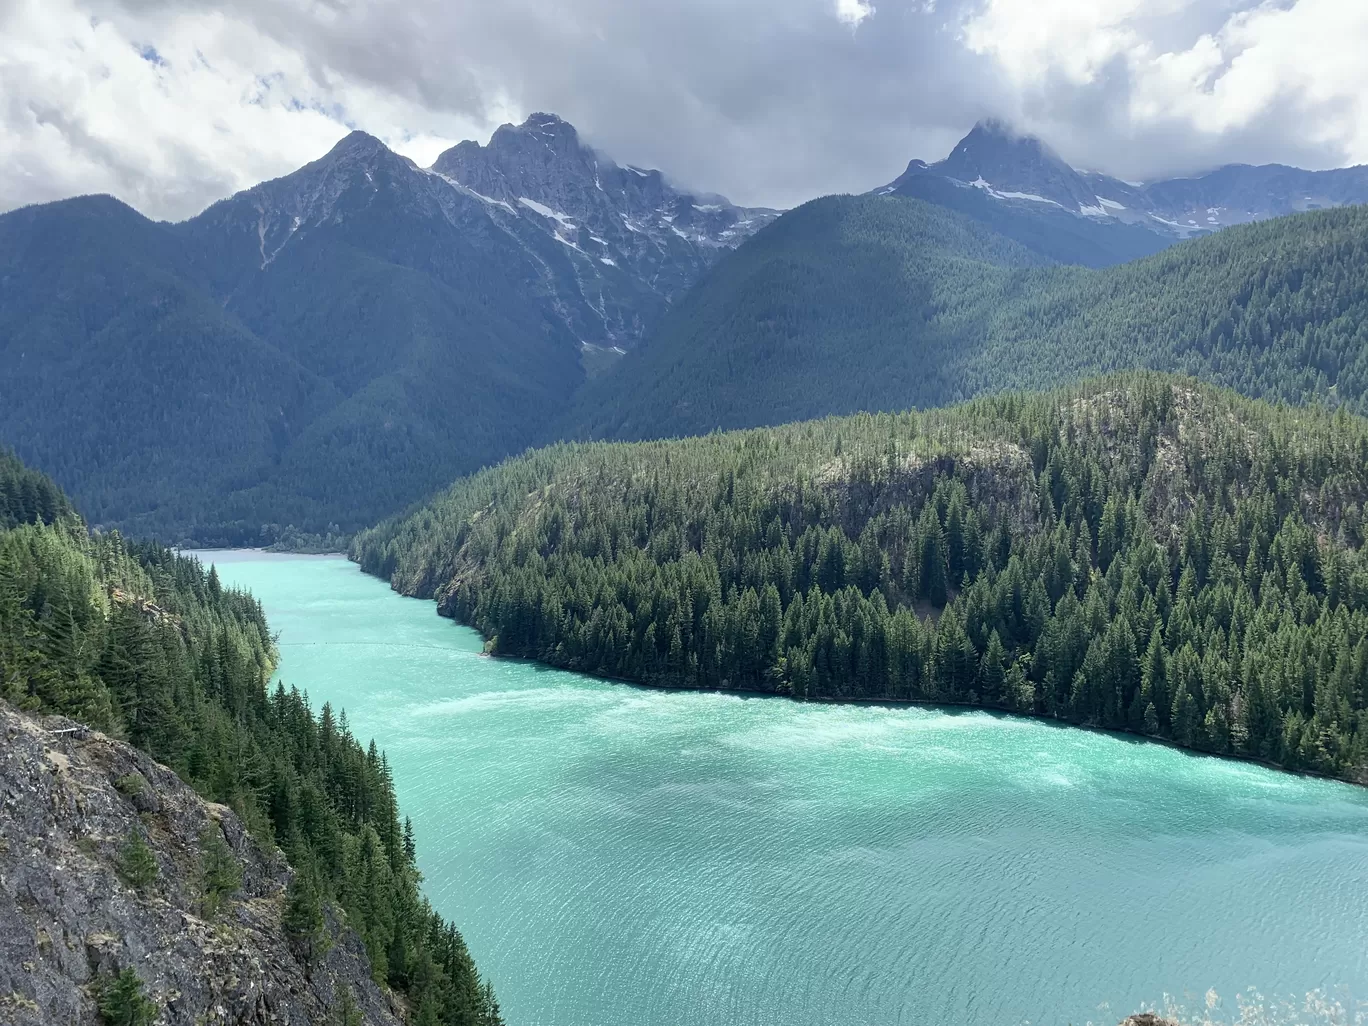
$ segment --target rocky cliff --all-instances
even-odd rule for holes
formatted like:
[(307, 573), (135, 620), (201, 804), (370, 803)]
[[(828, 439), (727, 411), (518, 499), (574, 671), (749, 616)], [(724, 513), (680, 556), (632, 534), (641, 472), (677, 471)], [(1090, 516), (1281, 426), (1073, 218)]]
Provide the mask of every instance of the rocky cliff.
[[(345, 924), (330, 917), (331, 945), (308, 959), (281, 924), (291, 870), (282, 857), (256, 843), (231, 809), (205, 802), (171, 771), (134, 748), (60, 718), (33, 719), (0, 702), (0, 1022), (17, 1025), (100, 1023), (99, 1003), (115, 977), (131, 969), (142, 984), (143, 1018), (127, 1021), (163, 1024), (323, 1024), (396, 1026), (401, 1019), (391, 998), (373, 983), (363, 945)], [(212, 852), (227, 853), (229, 879), (241, 878), (211, 913)]]

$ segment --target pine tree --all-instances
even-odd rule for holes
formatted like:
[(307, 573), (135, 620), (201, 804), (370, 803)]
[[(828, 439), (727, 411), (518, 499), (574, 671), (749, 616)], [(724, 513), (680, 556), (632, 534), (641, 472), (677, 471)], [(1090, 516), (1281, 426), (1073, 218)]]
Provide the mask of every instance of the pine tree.
[(980, 663), (978, 688), (981, 699), (988, 704), (996, 704), (1002, 699), (1006, 684), (1006, 675), (1004, 667), (1007, 658), (997, 631), (994, 629), (989, 638), (988, 644)]
[(285, 907), (282, 914), (282, 925), (290, 936), (300, 944), (307, 960), (319, 951), (324, 937), (325, 923), (321, 900), (317, 889), (308, 875), (296, 871), (288, 887)]
[(148, 887), (157, 877), (159, 873), (158, 864), (140, 829), (134, 826), (120, 851), (119, 862), (119, 874), (135, 889), (142, 890)]
[(242, 882), (242, 866), (224, 840), (221, 828), (214, 823), (204, 828), (200, 836), (201, 854), (200, 858), (202, 882), (206, 915), (211, 918), (216, 916), (224, 901), (237, 891)]
[(332, 1023), (336, 1026), (364, 1026), (364, 1016), (357, 1004), (351, 988), (344, 983), (338, 985), (335, 997), (335, 1002), (332, 1012)]
[(97, 1003), (104, 1026), (151, 1026), (159, 1014), (158, 1006), (143, 996), (143, 983), (130, 966), (102, 982), (99, 988)]

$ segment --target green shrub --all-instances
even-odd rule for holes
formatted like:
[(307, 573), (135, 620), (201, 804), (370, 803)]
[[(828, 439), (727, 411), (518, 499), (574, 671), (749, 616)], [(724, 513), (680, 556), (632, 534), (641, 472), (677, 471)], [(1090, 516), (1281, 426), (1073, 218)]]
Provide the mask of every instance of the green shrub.
[(219, 827), (212, 825), (201, 831), (201, 869), (203, 881), (205, 914), (210, 918), (216, 916), (224, 900), (237, 891), (242, 882), (242, 866), (224, 840)]
[(101, 981), (97, 1001), (102, 1022), (108, 1026), (151, 1026), (159, 1011), (155, 1003), (145, 998), (143, 994), (143, 983), (131, 967)]
[(140, 830), (134, 826), (120, 852), (119, 861), (119, 873), (128, 884), (140, 890), (151, 884), (158, 876), (159, 868), (153, 852), (146, 842)]
[(140, 773), (132, 772), (119, 777), (115, 782), (115, 788), (126, 797), (133, 797), (141, 793), (147, 785), (145, 778)]

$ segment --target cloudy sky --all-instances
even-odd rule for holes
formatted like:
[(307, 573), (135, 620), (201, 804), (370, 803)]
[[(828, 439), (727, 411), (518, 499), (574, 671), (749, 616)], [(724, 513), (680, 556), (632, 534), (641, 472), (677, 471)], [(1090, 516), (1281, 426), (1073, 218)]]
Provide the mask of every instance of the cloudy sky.
[(1231, 161), (1284, 162), (1318, 168), (1368, 161), (1368, 8), (1364, 0), (432, 0), (0, 0), (0, 209), (87, 192), (111, 192), (153, 217), (182, 218), (236, 189), (285, 173), (320, 154), (352, 127), (367, 130), (424, 164), (455, 140), (487, 137), (495, 126), (541, 109), (576, 123), (586, 139), (622, 162), (658, 167), (685, 185), (724, 193), (737, 202), (788, 206), (824, 192), (867, 190), (896, 176), (912, 156), (937, 159), (981, 116), (996, 114), (1044, 137), (1074, 163), (1132, 179), (1186, 173)]

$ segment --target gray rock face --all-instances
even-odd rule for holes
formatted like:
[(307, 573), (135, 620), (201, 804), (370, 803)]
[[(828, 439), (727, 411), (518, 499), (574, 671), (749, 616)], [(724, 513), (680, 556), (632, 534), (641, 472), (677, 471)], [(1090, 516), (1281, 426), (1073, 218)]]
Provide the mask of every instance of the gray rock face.
[[(94, 993), (101, 978), (132, 967), (159, 1010), (157, 1024), (316, 1024), (330, 1021), (342, 988), (349, 989), (366, 1023), (399, 1026), (397, 1011), (372, 980), (364, 949), (354, 933), (334, 921), (328, 925), (337, 939), (327, 954), (308, 965), (292, 948), (279, 922), (291, 870), (280, 856), (260, 849), (229, 809), (205, 803), (172, 772), (131, 747), (57, 717), (36, 721), (0, 703), (0, 1022), (17, 1026), (99, 1023)], [(242, 885), (211, 920), (204, 915), (200, 879), (200, 838), (205, 830), (218, 831), (243, 867)], [(119, 876), (120, 852), (134, 827), (143, 832), (158, 864), (157, 879), (139, 890)]]
[(921, 195), (925, 178), (941, 179), (966, 189), (976, 189), (1009, 207), (1047, 212), (1062, 210), (1082, 218), (1140, 226), (1158, 235), (1177, 239), (1210, 232), (1226, 226), (1321, 208), (1368, 202), (1368, 166), (1322, 171), (1307, 171), (1281, 165), (1230, 165), (1199, 176), (1133, 184), (1106, 175), (1073, 169), (1039, 139), (1017, 134), (1000, 121), (980, 121), (944, 160), (930, 164), (914, 159), (904, 174), (880, 192)]
[(778, 215), (776, 211), (739, 208), (720, 197), (691, 195), (674, 189), (659, 172), (619, 166), (583, 144), (573, 126), (550, 114), (534, 114), (521, 126), (501, 126), (486, 147), (467, 141), (442, 154), (431, 169), (423, 169), (362, 132), (351, 133), (324, 157), (283, 178), (267, 182), (214, 205), (184, 226), (218, 262), (211, 275), (228, 295), (254, 274), (269, 275), (280, 256), (319, 230), (364, 221), (360, 245), (432, 274), (468, 276), (472, 253), (486, 272), (531, 296), (579, 345), (623, 350), (634, 345), (670, 301), (687, 289), (722, 252), (735, 247)]
[(775, 210), (738, 208), (719, 196), (697, 196), (674, 189), (659, 171), (620, 166), (582, 143), (574, 127), (553, 114), (534, 113), (520, 126), (500, 126), (487, 146), (465, 141), (442, 154), (430, 170), (482, 199), (500, 224), (530, 244), (529, 232), (553, 240), (566, 251), (573, 273), (564, 286), (598, 311), (603, 325), (599, 339), (582, 338), (587, 342), (627, 348), (639, 339), (646, 319), (632, 314), (634, 308), (658, 309), (688, 288), (721, 252), (734, 247), (779, 215)]
[(1096, 203), (1093, 191), (1076, 171), (1038, 138), (1017, 135), (1002, 122), (990, 120), (978, 123), (947, 158), (933, 165), (922, 165), (922, 170), (941, 175), (983, 190), (1002, 199), (1053, 204), (1076, 213), (1085, 207)]

